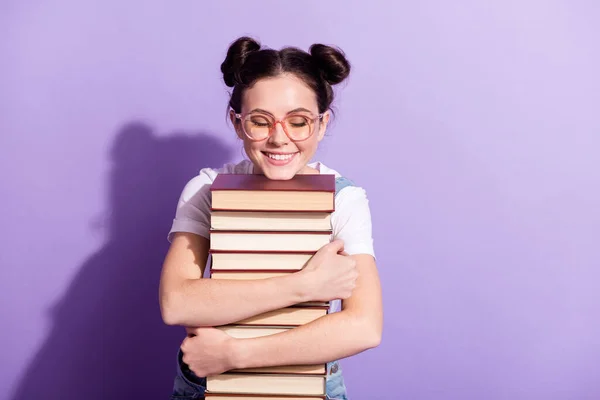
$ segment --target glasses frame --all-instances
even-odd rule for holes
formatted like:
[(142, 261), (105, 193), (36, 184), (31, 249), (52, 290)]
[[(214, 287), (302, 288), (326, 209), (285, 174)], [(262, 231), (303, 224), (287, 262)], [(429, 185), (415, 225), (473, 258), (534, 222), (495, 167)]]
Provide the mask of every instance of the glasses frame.
[[(272, 136), (278, 122), (281, 125), (284, 132), (289, 139), (294, 142), (301, 142), (307, 140), (314, 135), (315, 128), (311, 131), (310, 135), (303, 139), (295, 139), (291, 137), (287, 130), (284, 122), (285, 118), (283, 119), (276, 119), (272, 117), (262, 114), (257, 114), (259, 115), (267, 117), (274, 120), (273, 124), (269, 131), (268, 135), (262, 139), (254, 139), (247, 133), (244, 125), (243, 120), (253, 114), (251, 113), (246, 114), (240, 113), (234, 113), (235, 117), (242, 122), (241, 127), (243, 132), (250, 141), (257, 142), (268, 140)], [(313, 124), (318, 120), (322, 120), (325, 113), (321, 113), (314, 117), (307, 117), (305, 114), (300, 116), (305, 117)]]

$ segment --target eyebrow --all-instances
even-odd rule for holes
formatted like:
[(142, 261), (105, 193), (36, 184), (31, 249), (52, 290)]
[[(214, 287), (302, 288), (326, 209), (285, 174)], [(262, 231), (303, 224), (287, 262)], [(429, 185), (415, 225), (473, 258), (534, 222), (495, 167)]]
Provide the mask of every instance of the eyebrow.
[[(297, 112), (305, 112), (312, 113), (311, 111), (305, 108), (301, 107), (300, 107), (298, 108), (297, 108), (287, 112), (287, 114), (289, 114)], [(268, 114), (272, 116), (274, 116), (272, 113), (266, 110), (260, 108), (256, 108), (252, 110), (251, 109), (250, 113), (258, 112)]]

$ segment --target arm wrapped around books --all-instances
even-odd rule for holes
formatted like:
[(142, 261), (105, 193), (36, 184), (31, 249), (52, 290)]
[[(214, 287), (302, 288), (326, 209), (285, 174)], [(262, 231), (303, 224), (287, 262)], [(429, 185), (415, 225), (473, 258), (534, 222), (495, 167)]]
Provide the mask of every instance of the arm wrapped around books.
[[(337, 253), (343, 253), (343, 242), (336, 240), (325, 245), (310, 258), (305, 267), (280, 273), (266, 272), (268, 278), (256, 279), (262, 275), (255, 270), (249, 273), (252, 279), (244, 279), (249, 276), (234, 270), (223, 270), (215, 271), (215, 279), (201, 279), (209, 245), (206, 239), (193, 234), (180, 233), (175, 236), (164, 264), (160, 287), (160, 305), (164, 322), (170, 325), (178, 325), (190, 327), (218, 326), (246, 321), (250, 323), (251, 319), (269, 312), (308, 302), (321, 302), (325, 303), (331, 299), (345, 299), (352, 293), (358, 275), (356, 262), (347, 256)], [(266, 324), (273, 321), (261, 321)], [(238, 275), (235, 279), (231, 275)], [(312, 318), (309, 314), (305, 318)]]
[(216, 375), (231, 369), (243, 369), (276, 366), (317, 364), (347, 357), (380, 345), (383, 315), (380, 294), (380, 285), (375, 263), (371, 255), (355, 255), (350, 257), (356, 261), (359, 276), (351, 296), (344, 300), (343, 309), (339, 312), (325, 315), (310, 322), (278, 333), (265, 336), (248, 338), (234, 338), (216, 328), (200, 328), (192, 331), (195, 336), (186, 338), (183, 344), (184, 360), (198, 376)]
[(307, 290), (303, 287), (304, 281), (296, 276), (288, 275), (259, 280), (201, 279), (208, 254), (209, 243), (207, 239), (190, 233), (178, 233), (174, 237), (164, 263), (160, 284), (160, 306), (163, 319), (166, 324), (196, 327), (222, 325), (252, 317), (258, 314), (285, 307), (305, 301), (307, 297)]

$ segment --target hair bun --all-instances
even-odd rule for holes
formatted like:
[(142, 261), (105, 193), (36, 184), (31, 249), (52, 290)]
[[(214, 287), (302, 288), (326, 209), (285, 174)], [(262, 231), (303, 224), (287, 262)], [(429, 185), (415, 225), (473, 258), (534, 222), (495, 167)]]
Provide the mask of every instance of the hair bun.
[(249, 37), (244, 37), (239, 38), (230, 45), (225, 59), (221, 65), (221, 71), (223, 74), (223, 80), (227, 86), (232, 87), (241, 82), (240, 75), (240, 71), (249, 55), (260, 50), (261, 47), (259, 42)]
[(334, 47), (322, 44), (313, 44), (310, 48), (310, 53), (318, 67), (322, 72), (323, 78), (332, 85), (338, 84), (348, 77), (351, 67), (343, 52), (339, 49)]

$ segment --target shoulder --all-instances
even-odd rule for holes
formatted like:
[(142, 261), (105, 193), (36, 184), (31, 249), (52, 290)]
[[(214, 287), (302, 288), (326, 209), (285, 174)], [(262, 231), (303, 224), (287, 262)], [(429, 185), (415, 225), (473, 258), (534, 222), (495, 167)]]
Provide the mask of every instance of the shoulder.
[(335, 210), (332, 215), (332, 225), (334, 237), (344, 240), (345, 251), (349, 254), (369, 254), (375, 257), (372, 234), (372, 225), (370, 208), (366, 190), (350, 178), (343, 175), (337, 171), (319, 163), (314, 166), (323, 174), (334, 174), (336, 178)]
[(332, 215), (332, 225), (334, 237), (344, 241), (344, 247), (346, 252), (351, 255), (356, 254), (368, 254), (375, 257), (374, 246), (372, 232), (372, 222), (370, 206), (366, 191), (361, 186), (346, 186), (337, 195), (335, 201), (335, 210)]
[(348, 178), (344, 177), (338, 177), (336, 180), (336, 185), (335, 208), (334, 214), (338, 214), (339, 219), (345, 220), (354, 219), (366, 219), (370, 220), (369, 198), (365, 189)]
[(311, 164), (312, 167), (316, 169), (322, 174), (333, 174), (336, 178), (336, 208), (350, 206), (357, 202), (367, 202), (367, 195), (366, 190), (355, 181), (336, 170), (327, 166), (319, 161)]
[(210, 195), (209, 188), (219, 174), (247, 173), (251, 173), (251, 162), (247, 160), (244, 160), (238, 163), (228, 163), (218, 168), (207, 167), (200, 170), (198, 174), (191, 178), (186, 184), (181, 194), (180, 202), (186, 202), (200, 193), (204, 193), (206, 195)]
[(252, 172), (252, 163), (248, 160), (243, 160), (237, 163), (227, 163), (222, 166), (218, 168), (213, 168), (209, 167), (203, 168), (199, 171), (198, 175), (192, 179), (202, 180), (206, 180), (212, 183), (215, 179), (218, 174), (248, 174)]
[(177, 206), (176, 213), (171, 229), (168, 235), (168, 240), (172, 241), (172, 235), (176, 232), (189, 232), (194, 233), (209, 239), (210, 221), (211, 197), (210, 187), (219, 173), (248, 173), (251, 169), (250, 161), (243, 161), (236, 164), (232, 163), (226, 164), (219, 168), (202, 168), (199, 173), (188, 181), (181, 192)]

